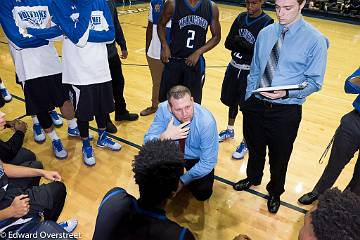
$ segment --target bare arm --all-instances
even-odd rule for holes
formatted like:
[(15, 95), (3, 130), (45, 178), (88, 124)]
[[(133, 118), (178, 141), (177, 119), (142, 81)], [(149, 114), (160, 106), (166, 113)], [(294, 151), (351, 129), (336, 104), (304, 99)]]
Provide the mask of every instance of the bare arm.
[(166, 25), (167, 23), (170, 19), (173, 14), (175, 7), (175, 5), (174, 0), (169, 0), (165, 2), (164, 9), (160, 17), (157, 28), (158, 35), (161, 43), (162, 48), (161, 53), (161, 58), (162, 62), (166, 63), (170, 60), (168, 60), (171, 56), (170, 49), (167, 43), (166, 38)]
[(28, 167), (18, 166), (10, 164), (6, 164), (4, 163), (3, 165), (6, 175), (11, 178), (33, 177), (44, 177), (49, 180), (57, 181), (61, 181), (61, 177), (57, 172), (53, 171), (48, 171), (41, 169), (37, 169)]
[(218, 8), (215, 3), (212, 2), (212, 6), (213, 16), (212, 22), (210, 26), (210, 30), (212, 35), (211, 39), (209, 39), (204, 46), (203, 46), (190, 55), (185, 62), (188, 66), (195, 66), (198, 61), (198, 60), (201, 55), (215, 47), (220, 41), (221, 39), (221, 28), (219, 20), (219, 12)]

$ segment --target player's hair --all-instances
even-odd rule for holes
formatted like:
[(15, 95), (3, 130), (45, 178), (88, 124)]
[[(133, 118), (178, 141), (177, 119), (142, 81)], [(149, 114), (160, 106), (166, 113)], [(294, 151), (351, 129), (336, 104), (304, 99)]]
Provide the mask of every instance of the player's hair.
[(336, 240), (340, 239), (345, 240), (352, 240), (359, 239), (360, 233), (360, 196), (357, 196), (354, 192), (347, 191), (341, 192), (338, 188), (334, 188), (327, 191), (319, 197), (319, 201), (316, 209), (311, 213), (313, 229), (318, 240)]
[(183, 98), (187, 93), (190, 97), (191, 96), (191, 92), (190, 91), (187, 87), (180, 85), (176, 85), (169, 90), (167, 94), (167, 101), (168, 99), (169, 103), (171, 98), (178, 99)]
[(144, 204), (151, 206), (159, 204), (170, 197), (171, 197), (172, 193), (177, 190), (180, 177), (184, 171), (184, 164), (183, 155), (180, 151), (178, 145), (174, 142), (170, 140), (152, 140), (144, 144), (137, 155), (136, 155), (132, 165), (133, 169), (135, 181), (139, 185), (140, 199)]

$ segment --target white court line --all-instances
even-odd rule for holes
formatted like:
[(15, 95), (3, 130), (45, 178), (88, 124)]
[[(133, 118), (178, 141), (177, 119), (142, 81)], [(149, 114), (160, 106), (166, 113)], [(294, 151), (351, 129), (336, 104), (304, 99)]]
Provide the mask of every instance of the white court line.
[(218, 20), (223, 21), (231, 19), (236, 19), (234, 18), (238, 15), (227, 15), (226, 17), (222, 17)]
[(225, 67), (222, 69), (207, 67), (206, 66), (206, 71), (212, 70), (218, 72), (225, 73), (225, 69), (227, 69)]
[(141, 54), (145, 54), (145, 48), (142, 48), (135, 50), (135, 52)]

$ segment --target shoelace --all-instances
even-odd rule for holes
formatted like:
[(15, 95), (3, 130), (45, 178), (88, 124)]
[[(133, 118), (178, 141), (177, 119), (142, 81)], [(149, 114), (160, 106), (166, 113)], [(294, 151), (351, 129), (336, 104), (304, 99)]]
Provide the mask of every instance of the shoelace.
[(108, 144), (113, 145), (116, 143), (110, 139), (112, 138), (110, 138), (106, 136), (103, 141), (104, 141), (104, 143)]
[(38, 124), (34, 124), (34, 127), (33, 128), (36, 134), (36, 135), (40, 135), (42, 133), (41, 128), (42, 127)]
[(59, 120), (59, 117), (57, 113), (53, 111), (51, 111), (50, 114), (53, 119), (58, 120)]
[(334, 135), (331, 140), (329, 144), (327, 146), (319, 160), (319, 164), (322, 164), (324, 159), (326, 156), (332, 145), (333, 144), (335, 135)]
[(3, 96), (9, 95), (6, 88), (1, 88), (0, 91)]
[(60, 141), (56, 140), (54, 142), (54, 146), (56, 150), (60, 152), (61, 151), (63, 150), (63, 147)]
[(85, 153), (87, 158), (89, 158), (93, 156), (93, 149), (91, 147), (87, 147), (86, 149), (85, 147)]
[(60, 225), (63, 229), (64, 228), (68, 227), (68, 225), (67, 221), (65, 221), (60, 223), (59, 222), (59, 227)]

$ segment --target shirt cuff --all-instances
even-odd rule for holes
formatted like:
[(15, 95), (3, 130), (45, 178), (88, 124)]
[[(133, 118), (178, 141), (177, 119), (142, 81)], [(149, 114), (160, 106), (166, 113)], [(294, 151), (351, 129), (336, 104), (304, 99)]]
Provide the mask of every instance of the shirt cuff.
[(288, 98), (298, 98), (299, 95), (301, 90), (288, 90)]
[(192, 178), (188, 173), (186, 173), (180, 177), (180, 180), (184, 183), (182, 184), (187, 185), (191, 182), (192, 182), (193, 179)]

